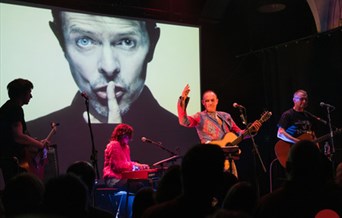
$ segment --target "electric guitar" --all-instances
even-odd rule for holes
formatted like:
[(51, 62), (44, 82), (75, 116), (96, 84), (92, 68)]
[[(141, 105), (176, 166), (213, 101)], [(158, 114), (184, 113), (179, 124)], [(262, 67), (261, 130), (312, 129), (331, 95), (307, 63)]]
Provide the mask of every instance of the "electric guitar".
[[(275, 151), (276, 156), (282, 167), (286, 168), (286, 161), (287, 161), (290, 149), (293, 143), (291, 143), (281, 140), (279, 140), (275, 145), (274, 149)], [(330, 138), (330, 133), (322, 136), (316, 139), (315, 139), (313, 135), (308, 133), (305, 133), (297, 137), (301, 140), (310, 140), (314, 142), (315, 143), (319, 143), (326, 140)], [(341, 133), (342, 132), (342, 128), (338, 129), (333, 132), (333, 136), (334, 136)]]
[[(25, 150), (25, 157), (19, 162), (19, 166), (34, 174), (43, 180), (44, 176), (45, 165), (46, 165), (48, 160), (47, 158), (48, 146), (49, 145), (45, 144), (44, 148), (40, 149), (37, 148), (32, 146), (28, 146)], [(58, 124), (53, 122), (51, 124), (51, 130), (46, 138), (46, 141), (50, 141), (50, 140), (55, 133), (56, 133)]]
[[(215, 140), (210, 142), (210, 144), (214, 144), (218, 145), (224, 149), (224, 150), (227, 148), (229, 154), (230, 150), (234, 152), (234, 154), (232, 154), (232, 158), (235, 159), (241, 154), (241, 150), (238, 148), (238, 144), (249, 134), (255, 132), (254, 127), (250, 125), (240, 136), (236, 136), (236, 134), (229, 132), (220, 140)], [(271, 116), (272, 112), (267, 111), (262, 114), (262, 115), (260, 119), (258, 120), (261, 124), (268, 120)], [(224, 169), (227, 170), (230, 168), (230, 163), (226, 159)], [(233, 168), (235, 167), (234, 165)]]

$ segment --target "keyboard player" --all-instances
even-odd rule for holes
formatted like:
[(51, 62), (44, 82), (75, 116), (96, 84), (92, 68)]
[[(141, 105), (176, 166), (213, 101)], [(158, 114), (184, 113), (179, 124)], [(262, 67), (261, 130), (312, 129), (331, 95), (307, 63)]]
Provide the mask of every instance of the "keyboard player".
[[(133, 133), (133, 127), (127, 124), (122, 123), (116, 126), (113, 131), (111, 135), (110, 140), (106, 147), (104, 154), (104, 161), (103, 176), (106, 186), (111, 187), (124, 188), (127, 183), (127, 178), (124, 178), (122, 174), (124, 172), (130, 171), (149, 170), (149, 165), (131, 161), (130, 153), (130, 149), (129, 142), (131, 141)], [(136, 188), (137, 190), (143, 186), (142, 184), (138, 183)], [(131, 187), (134, 184), (130, 184)]]

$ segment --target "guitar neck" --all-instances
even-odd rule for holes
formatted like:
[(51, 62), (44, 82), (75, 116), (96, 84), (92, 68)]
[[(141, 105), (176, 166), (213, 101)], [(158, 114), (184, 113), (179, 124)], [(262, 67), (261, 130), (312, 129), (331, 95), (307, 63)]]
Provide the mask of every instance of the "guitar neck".
[(232, 142), (232, 145), (236, 145), (240, 143), (245, 137), (251, 133), (252, 127), (248, 127), (237, 139)]
[[(45, 138), (47, 142), (46, 143), (49, 141), (50, 141), (51, 137), (56, 133), (56, 126), (53, 126), (47, 137)], [(47, 146), (47, 144), (44, 145)]]
[(333, 130), (332, 136), (331, 135), (330, 133), (322, 136), (314, 140), (315, 143), (319, 143), (328, 139), (329, 139), (329, 138), (334, 136), (341, 133), (342, 131), (342, 129), (338, 129), (334, 131)]
[(54, 134), (55, 133), (54, 129), (52, 129), (46, 138), (47, 141), (49, 141)]
[[(250, 126), (238, 137), (230, 144), (235, 145), (236, 145), (240, 143), (245, 137), (251, 133), (254, 127), (254, 126), (250, 125), (252, 126)], [(267, 112), (258, 120), (261, 124), (264, 123), (267, 119), (268, 121), (269, 117), (273, 114), (271, 112)]]

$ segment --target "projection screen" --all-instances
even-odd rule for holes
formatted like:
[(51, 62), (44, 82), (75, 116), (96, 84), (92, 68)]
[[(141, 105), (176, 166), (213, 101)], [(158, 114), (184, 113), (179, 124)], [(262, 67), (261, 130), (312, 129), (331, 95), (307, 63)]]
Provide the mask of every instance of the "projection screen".
[[(89, 102), (81, 94), (81, 90), (71, 72), (72, 68), (69, 63), (66, 54), (49, 24), (54, 20), (50, 9), (69, 11), (65, 8), (55, 8), (39, 5), (20, 5), (10, 2), (0, 3), (0, 45), (1, 49), (0, 62), (0, 105), (4, 104), (8, 99), (6, 85), (15, 78), (22, 78), (30, 80), (34, 85), (32, 92), (33, 97), (28, 105), (23, 106), (28, 129), (31, 135), (40, 139), (45, 138), (50, 131), (50, 123), (55, 122), (59, 124), (57, 131), (51, 138), (51, 144), (55, 144), (55, 150), (53, 154), (56, 159), (58, 170), (61, 174), (73, 161), (84, 160), (90, 161), (95, 164), (101, 177), (102, 173), (104, 150), (112, 132), (118, 122), (92, 122), (87, 115), (87, 106), (93, 99), (89, 95)], [(155, 23), (161, 33), (156, 43), (153, 56), (147, 64), (145, 78), (142, 78), (144, 89), (138, 99), (132, 103), (123, 116), (121, 122), (130, 124), (134, 128), (133, 139), (131, 143), (131, 155), (133, 160), (152, 165), (157, 162), (174, 155), (181, 157), (192, 145), (198, 142), (198, 138), (194, 129), (179, 126), (177, 115), (177, 102), (185, 85), (189, 84), (191, 88), (191, 99), (187, 109), (189, 115), (200, 110), (200, 28), (196, 26), (189, 26), (148, 20)], [(160, 142), (161, 147), (154, 144), (141, 142), (141, 136)], [(114, 15), (88, 13), (88, 17), (97, 16), (102, 16), (104, 20), (115, 17)], [(128, 58), (129, 67), (136, 67), (140, 63), (135, 63), (133, 58)], [(124, 20), (141, 20), (138, 18), (118, 17)], [(93, 62), (90, 58), (82, 63), (89, 65)], [(70, 13), (87, 14), (83, 11), (72, 11)], [(122, 78), (126, 78), (127, 74), (121, 69)], [(149, 100), (144, 101), (142, 95), (147, 96)], [(106, 104), (105, 100), (99, 104)]]

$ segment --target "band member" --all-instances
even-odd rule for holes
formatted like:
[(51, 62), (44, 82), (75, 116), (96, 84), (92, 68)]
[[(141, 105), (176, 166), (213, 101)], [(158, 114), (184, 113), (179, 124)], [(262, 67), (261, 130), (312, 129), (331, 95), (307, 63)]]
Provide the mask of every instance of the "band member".
[(0, 164), (5, 184), (7, 183), (9, 179), (20, 173), (28, 170), (27, 166), (25, 167), (21, 164), (27, 159), (26, 152), (30, 146), (37, 149), (42, 149), (48, 143), (46, 139), (39, 141), (29, 135), (26, 127), (26, 123), (24, 117), (23, 105), (27, 105), (32, 97), (31, 92), (33, 88), (33, 84), (28, 80), (19, 78), (12, 81), (7, 85), (9, 100), (2, 105), (0, 109), (0, 160)]
[(304, 90), (300, 89), (295, 92), (293, 96), (293, 107), (289, 109), (282, 113), (281, 117), (278, 123), (278, 127), (277, 136), (280, 140), (276, 143), (275, 148), (275, 153), (280, 164), (285, 168), (288, 157), (291, 145), (304, 139), (308, 140), (312, 140), (316, 138), (314, 130), (315, 118), (308, 112), (304, 110), (308, 105), (308, 93)]
[(290, 143), (295, 143), (301, 140), (298, 137), (305, 133), (310, 133), (314, 134), (312, 127), (314, 122), (313, 117), (308, 115), (305, 111), (305, 109), (308, 105), (308, 95), (306, 91), (300, 89), (295, 92), (293, 96), (293, 107), (284, 112), (281, 117), (278, 124), (278, 128), (277, 137), (280, 139)]
[(146, 164), (142, 164), (131, 160), (129, 142), (131, 141), (133, 133), (133, 127), (127, 124), (122, 123), (116, 126), (113, 131), (109, 142), (106, 147), (104, 154), (104, 160), (103, 177), (107, 186), (112, 187), (116, 186), (117, 187), (123, 187), (127, 182), (127, 180), (122, 178), (122, 172), (127, 171), (132, 171), (148, 169), (150, 167)]
[[(220, 140), (224, 137), (227, 132), (232, 132), (238, 135), (243, 134), (245, 130), (241, 130), (234, 121), (230, 114), (225, 112), (216, 110), (218, 104), (218, 100), (217, 96), (214, 92), (210, 90), (205, 92), (202, 97), (202, 103), (206, 110), (197, 113), (191, 116), (187, 115), (186, 109), (189, 99), (188, 95), (190, 91), (190, 86), (187, 84), (183, 90), (182, 94), (178, 101), (178, 116), (180, 125), (187, 127), (195, 127), (199, 138), (202, 143), (210, 143), (213, 141)], [(262, 125), (259, 121), (255, 121), (252, 125), (253, 132), (257, 132)], [(232, 168), (232, 173), (237, 176), (236, 166), (233, 161)]]

